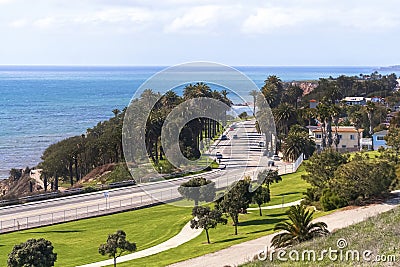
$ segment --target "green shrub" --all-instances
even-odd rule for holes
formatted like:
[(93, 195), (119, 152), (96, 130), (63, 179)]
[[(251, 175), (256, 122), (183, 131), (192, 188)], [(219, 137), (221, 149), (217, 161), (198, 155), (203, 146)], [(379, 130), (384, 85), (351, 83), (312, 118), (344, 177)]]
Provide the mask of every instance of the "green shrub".
[(323, 193), (323, 194), (320, 199), (320, 202), (325, 212), (326, 211), (337, 209), (345, 206), (348, 205), (347, 201), (341, 198), (337, 195), (329, 190), (325, 190)]

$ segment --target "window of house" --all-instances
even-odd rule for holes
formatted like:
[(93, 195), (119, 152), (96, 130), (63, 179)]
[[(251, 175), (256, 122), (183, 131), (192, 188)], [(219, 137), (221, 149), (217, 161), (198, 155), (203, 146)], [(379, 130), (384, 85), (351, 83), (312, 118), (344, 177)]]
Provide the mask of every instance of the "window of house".
[(355, 140), (355, 136), (354, 135), (350, 135), (350, 140)]
[(342, 148), (346, 148), (346, 145), (342, 145)]
[(322, 137), (322, 135), (320, 134), (316, 134), (316, 138), (319, 139), (323, 138)]
[(344, 137), (342, 135), (338, 135), (339, 139), (342, 139)]
[(382, 141), (384, 140), (384, 136), (377, 136), (377, 140)]

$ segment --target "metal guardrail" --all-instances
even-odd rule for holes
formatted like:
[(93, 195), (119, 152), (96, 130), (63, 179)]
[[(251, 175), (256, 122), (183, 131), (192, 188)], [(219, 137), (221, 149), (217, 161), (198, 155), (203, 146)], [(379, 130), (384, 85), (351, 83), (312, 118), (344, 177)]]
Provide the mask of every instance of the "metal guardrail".
[[(125, 198), (118, 200), (111, 200), (107, 195), (99, 195), (99, 199), (104, 199), (103, 203), (98, 203), (80, 207), (57, 210), (51, 212), (34, 214), (27, 216), (18, 217), (7, 220), (0, 220), (0, 233), (10, 232), (38, 227), (60, 223), (82, 219), (105, 215), (139, 208), (160, 203), (170, 202), (182, 198), (177, 190), (178, 186), (149, 194), (146, 191), (146, 187), (163, 182), (154, 182), (156, 183), (137, 185), (143, 188), (143, 195), (138, 195)], [(219, 189), (227, 188), (231, 183), (243, 178), (240, 176), (219, 176), (220, 170), (211, 172), (194, 175), (194, 177), (198, 176), (202, 176), (215, 182), (216, 187)], [(294, 164), (286, 164), (279, 169), (279, 173), (283, 174), (295, 172), (303, 160), (302, 155)], [(183, 181), (189, 178), (184, 177), (172, 179), (176, 181)], [(80, 189), (73, 189), (70, 194), (80, 192)], [(125, 188), (115, 189), (109, 192), (115, 192), (115, 190), (125, 190)], [(47, 194), (52, 195), (57, 192)]]

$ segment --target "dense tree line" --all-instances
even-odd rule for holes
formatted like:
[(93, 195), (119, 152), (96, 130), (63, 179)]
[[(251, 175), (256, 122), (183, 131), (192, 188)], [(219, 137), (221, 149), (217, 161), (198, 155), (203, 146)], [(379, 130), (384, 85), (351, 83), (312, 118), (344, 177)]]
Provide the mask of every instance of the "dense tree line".
[[(49, 183), (57, 191), (60, 177), (72, 184), (78, 181), (96, 167), (111, 163), (125, 162), (122, 144), (122, 131), (126, 108), (122, 112), (117, 109), (113, 111), (114, 117), (106, 121), (98, 123), (95, 127), (88, 129), (86, 134), (65, 139), (48, 147), (43, 154), (39, 167), (43, 169), (43, 178), (46, 188)], [(223, 102), (230, 107), (232, 103), (228, 97), (228, 93), (225, 89), (220, 92), (212, 89), (204, 83), (188, 84), (184, 89), (181, 97), (171, 90), (162, 96), (149, 89), (144, 90), (140, 97), (134, 100), (138, 107), (137, 114), (141, 114), (147, 110), (151, 110), (141, 136), (135, 136), (136, 140), (144, 137), (148, 156), (156, 166), (164, 157), (164, 152), (161, 144), (161, 128), (168, 114), (182, 102), (191, 99), (203, 97), (212, 98)], [(180, 148), (187, 159), (197, 159), (200, 155), (201, 141), (206, 138), (213, 139), (222, 129), (221, 123), (208, 118), (198, 118), (187, 123), (180, 134)], [(153, 107), (147, 104), (159, 99)], [(164, 170), (165, 173), (174, 170)], [(12, 173), (16, 177), (18, 173)], [(226, 109), (220, 111), (225, 113)]]
[[(322, 130), (322, 139), (321, 150), (333, 147), (337, 150), (340, 142), (338, 131), (338, 126), (353, 126), (357, 130), (364, 129), (363, 135), (368, 138), (375, 132), (386, 128), (385, 124), (387, 115), (390, 110), (385, 104), (368, 102), (365, 106), (358, 105), (348, 106), (341, 102), (345, 96), (362, 96), (366, 97), (375, 96), (385, 97), (386, 103), (392, 106), (400, 102), (400, 93), (395, 90), (397, 83), (395, 74), (383, 75), (375, 72), (370, 75), (348, 76), (343, 75), (336, 78), (320, 79), (316, 88), (307, 95), (303, 95), (303, 90), (297, 85), (293, 83), (285, 83), (275, 76), (269, 76), (260, 90), (272, 109), (272, 113), (275, 121), (277, 134), (277, 150), (282, 152), (286, 160), (293, 160), (302, 153), (308, 156), (313, 153), (312, 142), (299, 128), (309, 125), (320, 125)], [(317, 108), (309, 108), (309, 102), (312, 98), (318, 102)], [(266, 120), (264, 114), (257, 114), (257, 119)], [(256, 102), (256, 92), (250, 92)], [(361, 135), (359, 133), (358, 140), (359, 148)], [(267, 136), (267, 142), (271, 142), (271, 138)], [(295, 131), (290, 130), (295, 127)]]

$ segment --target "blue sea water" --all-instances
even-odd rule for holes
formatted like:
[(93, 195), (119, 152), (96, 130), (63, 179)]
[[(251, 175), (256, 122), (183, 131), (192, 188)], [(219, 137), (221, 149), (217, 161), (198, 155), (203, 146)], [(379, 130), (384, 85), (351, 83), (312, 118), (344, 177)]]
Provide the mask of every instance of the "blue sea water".
[[(143, 82), (154, 74), (163, 69), (163, 67), (56, 67), (0, 66), (0, 178), (7, 178), (10, 168), (23, 168), (27, 166), (33, 167), (38, 163), (43, 152), (49, 145), (69, 136), (85, 133), (87, 128), (92, 127), (100, 121), (113, 117), (112, 110), (117, 108), (122, 109), (127, 106), (135, 91)], [(238, 69), (251, 78), (257, 86), (261, 87), (265, 79), (270, 75), (277, 75), (284, 81), (316, 79), (329, 76), (369, 74), (376, 68), (372, 67), (238, 67)]]

